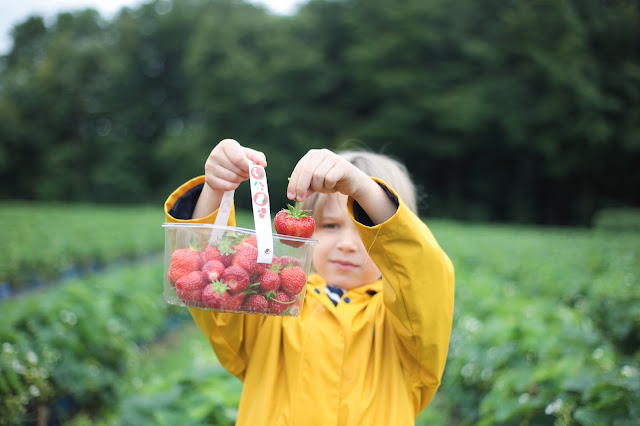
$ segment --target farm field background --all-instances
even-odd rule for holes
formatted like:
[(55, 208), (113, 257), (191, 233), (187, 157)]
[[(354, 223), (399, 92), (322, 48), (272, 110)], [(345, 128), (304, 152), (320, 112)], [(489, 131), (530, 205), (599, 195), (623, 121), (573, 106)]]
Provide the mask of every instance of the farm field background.
[[(223, 370), (184, 308), (166, 305), (162, 299), (162, 251), (164, 240), (161, 206), (127, 207), (62, 204), (0, 204), (0, 217), (9, 225), (1, 227), (0, 284), (3, 296), (0, 300), (0, 424), (139, 424), (150, 421), (156, 424), (233, 424), (242, 384)], [(528, 424), (631, 425), (640, 423), (640, 236), (639, 232), (463, 223), (424, 219), (456, 266), (456, 308), (449, 357), (442, 386), (432, 404), (419, 416), (417, 424), (503, 425)], [(248, 213), (239, 212), (239, 225), (251, 227)]]

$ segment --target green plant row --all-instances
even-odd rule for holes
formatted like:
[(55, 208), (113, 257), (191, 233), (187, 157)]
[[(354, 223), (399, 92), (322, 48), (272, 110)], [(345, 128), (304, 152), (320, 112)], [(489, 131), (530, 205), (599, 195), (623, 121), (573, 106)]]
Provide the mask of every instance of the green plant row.
[(456, 302), (453, 332), (443, 384), (432, 405), (421, 416), (425, 424), (496, 425), (544, 424), (567, 425), (625, 425), (640, 424), (640, 322), (640, 240), (624, 233), (489, 225), (467, 226), (444, 222), (433, 225), (437, 237), (456, 265)]
[(13, 291), (18, 291), (39, 281), (51, 281), (70, 271), (91, 271), (93, 266), (111, 263), (117, 260), (135, 258), (162, 251), (164, 241), (161, 225), (164, 219), (161, 206), (123, 207), (75, 204), (1, 202), (0, 207), (0, 220), (4, 224), (0, 229), (0, 283), (9, 283)]
[(0, 324), (0, 413), (0, 424), (35, 424), (38, 418), (47, 418), (59, 423), (81, 411), (92, 412), (107, 404), (113, 403), (123, 377), (138, 368), (144, 361), (140, 355), (139, 345), (149, 341), (164, 333), (171, 322), (181, 322), (188, 318), (188, 310), (165, 304), (161, 295), (163, 268), (160, 262), (149, 264), (131, 265), (113, 269), (103, 274), (92, 274), (81, 279), (76, 279), (15, 299), (0, 302), (2, 317)]
[(142, 349), (142, 357), (147, 361), (140, 364), (135, 373), (123, 378), (122, 386), (118, 389), (118, 401), (105, 407), (98, 413), (93, 414), (83, 413), (69, 422), (67, 426), (105, 426), (155, 424), (192, 426), (205, 425), (232, 426), (235, 422), (242, 384), (238, 379), (230, 375), (217, 361), (208, 342), (193, 322), (189, 322), (170, 334), (163, 341), (152, 344)]

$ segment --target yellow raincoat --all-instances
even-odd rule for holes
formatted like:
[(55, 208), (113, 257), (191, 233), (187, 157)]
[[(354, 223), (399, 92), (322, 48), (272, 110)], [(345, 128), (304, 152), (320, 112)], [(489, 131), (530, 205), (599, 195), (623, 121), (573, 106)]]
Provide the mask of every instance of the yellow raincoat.
[[(338, 305), (334, 306), (324, 291), (326, 284), (320, 276), (313, 274), (309, 277), (303, 309), (299, 317), (286, 317), (222, 313), (190, 308), (192, 316), (210, 343), (222, 365), (244, 383), (238, 411), (237, 425), (346, 425), (411, 425), (420, 411), (429, 404), (440, 384), (445, 365), (452, 324), (454, 297), (454, 267), (425, 224), (400, 201), (396, 214), (381, 225), (366, 227), (353, 219), (353, 199), (348, 199), (348, 210), (366, 247), (371, 247), (369, 254), (381, 271), (383, 278), (371, 284), (347, 291)], [(181, 220), (170, 215), (180, 198), (197, 198), (197, 187), (205, 182), (203, 176), (184, 183), (164, 203), (167, 222), (214, 222), (217, 212), (203, 219)], [(233, 211), (229, 225), (235, 225)]]

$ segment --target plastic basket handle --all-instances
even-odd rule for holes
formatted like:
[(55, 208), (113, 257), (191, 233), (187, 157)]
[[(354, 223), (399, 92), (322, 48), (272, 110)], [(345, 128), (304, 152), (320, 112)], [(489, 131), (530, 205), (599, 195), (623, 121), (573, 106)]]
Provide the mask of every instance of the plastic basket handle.
[[(257, 240), (258, 255), (257, 262), (271, 264), (273, 257), (273, 239), (271, 223), (270, 205), (266, 173), (263, 167), (256, 164), (252, 161), (248, 162), (251, 189), (252, 207)], [(232, 190), (224, 192), (214, 226), (227, 226), (235, 191)], [(223, 232), (219, 229), (214, 228), (211, 235), (212, 240), (218, 239)]]

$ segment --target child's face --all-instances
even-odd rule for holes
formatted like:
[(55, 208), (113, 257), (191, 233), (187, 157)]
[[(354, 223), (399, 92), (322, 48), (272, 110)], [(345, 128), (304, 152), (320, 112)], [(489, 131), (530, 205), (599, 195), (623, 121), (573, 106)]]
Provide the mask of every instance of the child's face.
[(330, 194), (324, 201), (314, 215), (316, 222), (316, 229), (313, 237), (318, 240), (318, 245), (314, 248), (313, 257), (313, 262), (316, 272), (326, 280), (327, 284), (347, 289), (351, 289), (374, 282), (381, 277), (381, 272), (369, 256), (365, 247), (360, 238), (355, 226), (350, 219), (346, 206), (347, 196), (340, 194)]

